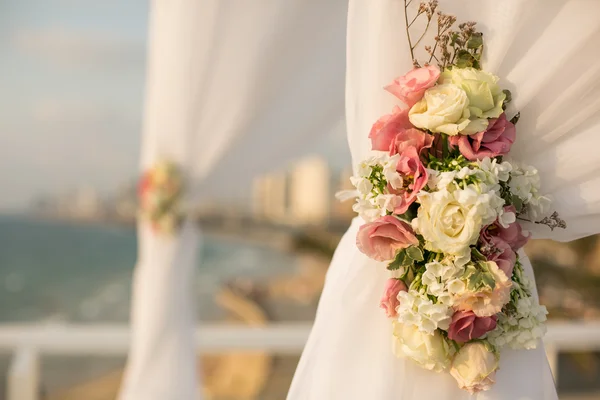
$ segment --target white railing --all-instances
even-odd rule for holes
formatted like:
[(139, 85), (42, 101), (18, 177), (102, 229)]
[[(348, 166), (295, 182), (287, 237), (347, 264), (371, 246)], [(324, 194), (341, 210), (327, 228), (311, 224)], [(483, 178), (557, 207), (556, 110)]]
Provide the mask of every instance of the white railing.
[[(103, 356), (125, 355), (129, 346), (130, 335), (128, 327), (121, 325), (0, 325), (0, 352), (10, 352), (14, 354), (7, 378), (7, 400), (39, 400), (39, 359), (45, 355), (80, 355)], [(217, 353), (222, 351), (253, 350), (282, 354), (300, 354), (310, 333), (310, 324), (272, 324), (265, 327), (258, 327), (223, 325), (211, 325), (198, 328), (196, 332), (196, 340), (199, 352)], [(545, 340), (549, 360), (556, 377), (558, 353), (562, 351), (600, 351), (600, 323), (582, 323), (552, 322), (549, 327)]]

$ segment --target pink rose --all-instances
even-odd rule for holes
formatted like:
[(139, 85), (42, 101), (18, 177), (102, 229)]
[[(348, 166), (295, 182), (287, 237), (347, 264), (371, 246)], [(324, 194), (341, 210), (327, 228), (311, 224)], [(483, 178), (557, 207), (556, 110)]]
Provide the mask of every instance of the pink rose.
[(516, 262), (516, 253), (512, 250), (511, 246), (500, 237), (495, 236), (490, 238), (489, 244), (484, 248), (484, 254), (488, 260), (496, 262), (498, 268), (504, 272), (508, 278), (512, 277), (513, 270)]
[(393, 83), (385, 87), (386, 90), (397, 97), (410, 108), (420, 100), (422, 99), (426, 90), (435, 85), (440, 75), (440, 71), (438, 67), (433, 65), (430, 65), (425, 67), (413, 69), (405, 75), (394, 80)]
[(385, 291), (380, 301), (380, 308), (385, 309), (387, 317), (397, 317), (397, 308), (400, 303), (398, 299), (398, 293), (401, 291), (407, 291), (407, 287), (405, 283), (399, 279), (391, 278), (386, 281)]
[(418, 194), (426, 184), (428, 180), (427, 170), (420, 160), (418, 152), (415, 147), (406, 147), (400, 156), (395, 170), (401, 175), (404, 186), (401, 188), (393, 188), (388, 185), (388, 191), (393, 194), (397, 195), (394, 211), (395, 214), (404, 214), (412, 203), (416, 200)]
[(481, 317), (476, 316), (473, 311), (458, 311), (453, 315), (447, 337), (459, 343), (465, 343), (473, 339), (479, 338), (486, 333), (495, 329), (497, 322), (497, 316)]
[(373, 125), (369, 135), (372, 145), (372, 150), (386, 151), (389, 150), (391, 144), (398, 133), (406, 129), (412, 128), (408, 118), (408, 109), (402, 109), (396, 106), (393, 110), (392, 114), (384, 115)]
[(357, 236), (357, 246), (359, 250), (371, 258), (380, 261), (386, 261), (393, 260), (399, 250), (415, 245), (419, 243), (409, 224), (389, 215), (380, 218), (373, 222), (362, 225), (359, 229)]
[[(502, 227), (497, 221), (482, 230), (480, 238), (485, 244), (489, 244), (494, 236), (498, 237), (508, 244), (514, 251), (516, 251), (523, 247), (529, 240), (532, 234), (526, 235), (523, 234), (521, 225), (516, 221), (511, 224), (506, 228)], [(516, 214), (516, 210), (514, 206), (504, 206), (504, 212), (511, 212)]]
[(402, 154), (407, 147), (415, 147), (419, 155), (423, 149), (430, 148), (432, 145), (434, 137), (433, 136), (415, 128), (401, 129), (391, 142), (389, 148), (390, 155)]
[(516, 130), (514, 124), (507, 120), (505, 112), (496, 119), (490, 119), (488, 127), (486, 131), (467, 136), (463, 135), (450, 136), (449, 140), (451, 145), (458, 147), (462, 155), (471, 161), (480, 160), (486, 157), (492, 158), (498, 156), (508, 154), (513, 143), (516, 137)]

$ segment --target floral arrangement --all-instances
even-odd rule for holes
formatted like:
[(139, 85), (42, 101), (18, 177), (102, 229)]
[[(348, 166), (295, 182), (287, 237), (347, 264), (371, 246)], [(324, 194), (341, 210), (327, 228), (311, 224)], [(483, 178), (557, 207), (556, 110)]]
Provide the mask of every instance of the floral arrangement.
[(155, 232), (163, 234), (172, 234), (179, 228), (183, 220), (183, 215), (180, 207), (180, 202), (183, 186), (183, 182), (180, 170), (175, 164), (167, 161), (159, 161), (152, 167), (144, 172), (140, 180), (138, 190), (140, 205), (140, 215), (144, 220), (148, 221)]
[[(533, 349), (545, 332), (546, 308), (538, 304), (532, 283), (524, 273), (518, 253), (531, 236), (523, 230), (519, 221), (524, 220), (545, 224), (553, 228), (566, 226), (556, 213), (547, 217), (552, 201), (540, 191), (540, 177), (534, 167), (511, 161), (508, 156), (515, 139), (518, 114), (510, 119), (505, 110), (511, 99), (510, 92), (501, 88), (498, 77), (481, 69), (483, 38), (472, 22), (459, 25), (458, 32), (451, 29), (457, 18), (437, 12), (438, 28), (435, 46), (425, 48), (431, 59), (422, 68), (416, 60), (414, 69), (384, 88), (402, 103), (375, 122), (369, 134), (373, 155), (359, 164), (351, 180), (356, 189), (354, 209), (365, 222), (359, 229), (357, 243), (359, 249), (372, 259), (386, 263), (390, 274), (380, 304), (392, 321), (395, 355), (411, 358), (425, 369), (450, 372), (460, 387), (472, 393), (490, 389), (495, 382), (501, 348)], [(411, 54), (424, 35), (413, 46), (409, 28), (417, 18), (425, 16), (428, 28), (437, 8), (437, 1), (421, 4), (412, 22), (406, 19)]]

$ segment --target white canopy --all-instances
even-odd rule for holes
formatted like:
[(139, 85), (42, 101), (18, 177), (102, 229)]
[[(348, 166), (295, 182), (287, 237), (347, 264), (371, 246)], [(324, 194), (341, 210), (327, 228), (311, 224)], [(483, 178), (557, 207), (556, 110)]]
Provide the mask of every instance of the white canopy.
[[(249, 2), (230, 0), (156, 0), (152, 4), (145, 118), (141, 169), (147, 169), (158, 160), (166, 159), (179, 164), (191, 179), (185, 201), (192, 201), (202, 194), (202, 183), (212, 179), (232, 179), (232, 185), (301, 153), (314, 139), (327, 134), (343, 121), (345, 57), (346, 2), (342, 0), (310, 3), (301, 0)], [(175, 237), (156, 235), (144, 222), (139, 225), (139, 255), (134, 278), (132, 316), (133, 338), (121, 396), (125, 400), (182, 400), (195, 398), (198, 387), (193, 332), (196, 325), (191, 283), (197, 265), (196, 252), (198, 233), (189, 221)]]

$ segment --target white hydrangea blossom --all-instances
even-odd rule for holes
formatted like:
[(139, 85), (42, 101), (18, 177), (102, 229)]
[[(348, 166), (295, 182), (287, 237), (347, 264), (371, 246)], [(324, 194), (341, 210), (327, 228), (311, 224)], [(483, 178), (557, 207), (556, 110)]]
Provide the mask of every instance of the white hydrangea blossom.
[(358, 198), (356, 202), (351, 209), (361, 216), (361, 218), (367, 222), (371, 222), (375, 220), (381, 216), (382, 211), (373, 204), (368, 199)]
[(404, 324), (410, 324), (414, 325), (421, 331), (432, 336), (437, 328), (445, 330), (449, 328), (453, 311), (450, 307), (444, 304), (436, 304), (423, 293), (411, 289), (407, 292), (401, 291), (398, 295), (398, 299), (400, 303), (398, 307), (398, 321)]
[(526, 297), (518, 300), (516, 304), (516, 314), (512, 315), (508, 315), (504, 313), (499, 314), (496, 329), (487, 335), (488, 340), (494, 345), (498, 347), (508, 346), (514, 349), (532, 349), (536, 348), (540, 340), (546, 334), (546, 327), (545, 323), (548, 313), (546, 307), (541, 305), (531, 297)]
[[(425, 264), (426, 270), (422, 276), (422, 282), (427, 288), (427, 294), (436, 296), (439, 303), (451, 306), (453, 305), (453, 294), (450, 289), (451, 289), (450, 283), (455, 281), (464, 286), (464, 283), (458, 279), (464, 272), (464, 267), (460, 267), (449, 261), (443, 261), (441, 262), (436, 261)], [(457, 290), (456, 283), (452, 288), (453, 289)], [(465, 290), (462, 286), (459, 290)]]
[(398, 189), (402, 188), (403, 184), (403, 180), (401, 175), (396, 170), (398, 162), (401, 155), (397, 154), (388, 158), (383, 164), (383, 173), (387, 181), (393, 189)]
[(546, 216), (549, 212), (552, 200), (547, 196), (540, 194), (541, 181), (538, 171), (535, 167), (523, 164), (518, 164), (514, 163), (509, 184), (511, 192), (522, 200), (525, 207), (524, 211), (528, 214), (531, 219), (535, 221), (539, 220)]
[(540, 178), (537, 169), (532, 166), (521, 164), (517, 164), (513, 164), (513, 169), (511, 173), (511, 178), (509, 184), (510, 189), (513, 194), (517, 196), (526, 204), (531, 200), (533, 196), (537, 194), (540, 188)]
[(398, 155), (390, 156), (386, 153), (377, 153), (357, 164), (355, 175), (350, 178), (351, 182), (356, 189), (355, 191), (347, 191), (338, 193), (337, 198), (344, 199), (355, 197), (357, 202), (353, 205), (353, 210), (359, 214), (366, 222), (371, 222), (382, 216), (386, 216), (388, 212), (393, 212), (398, 199), (396, 195), (390, 194), (382, 194), (374, 191), (374, 185), (370, 178), (375, 166), (379, 166), (382, 170), (382, 178), (394, 189), (400, 189), (403, 185), (403, 180), (401, 175), (395, 170), (400, 156)]
[(500, 187), (499, 183), (508, 181), (510, 177), (510, 173), (512, 170), (512, 165), (507, 161), (500, 163), (495, 159), (490, 159), (489, 157), (485, 157), (484, 159), (477, 162), (478, 167), (482, 174), (482, 182), (486, 184), (492, 190), (498, 192), (500, 191)]

